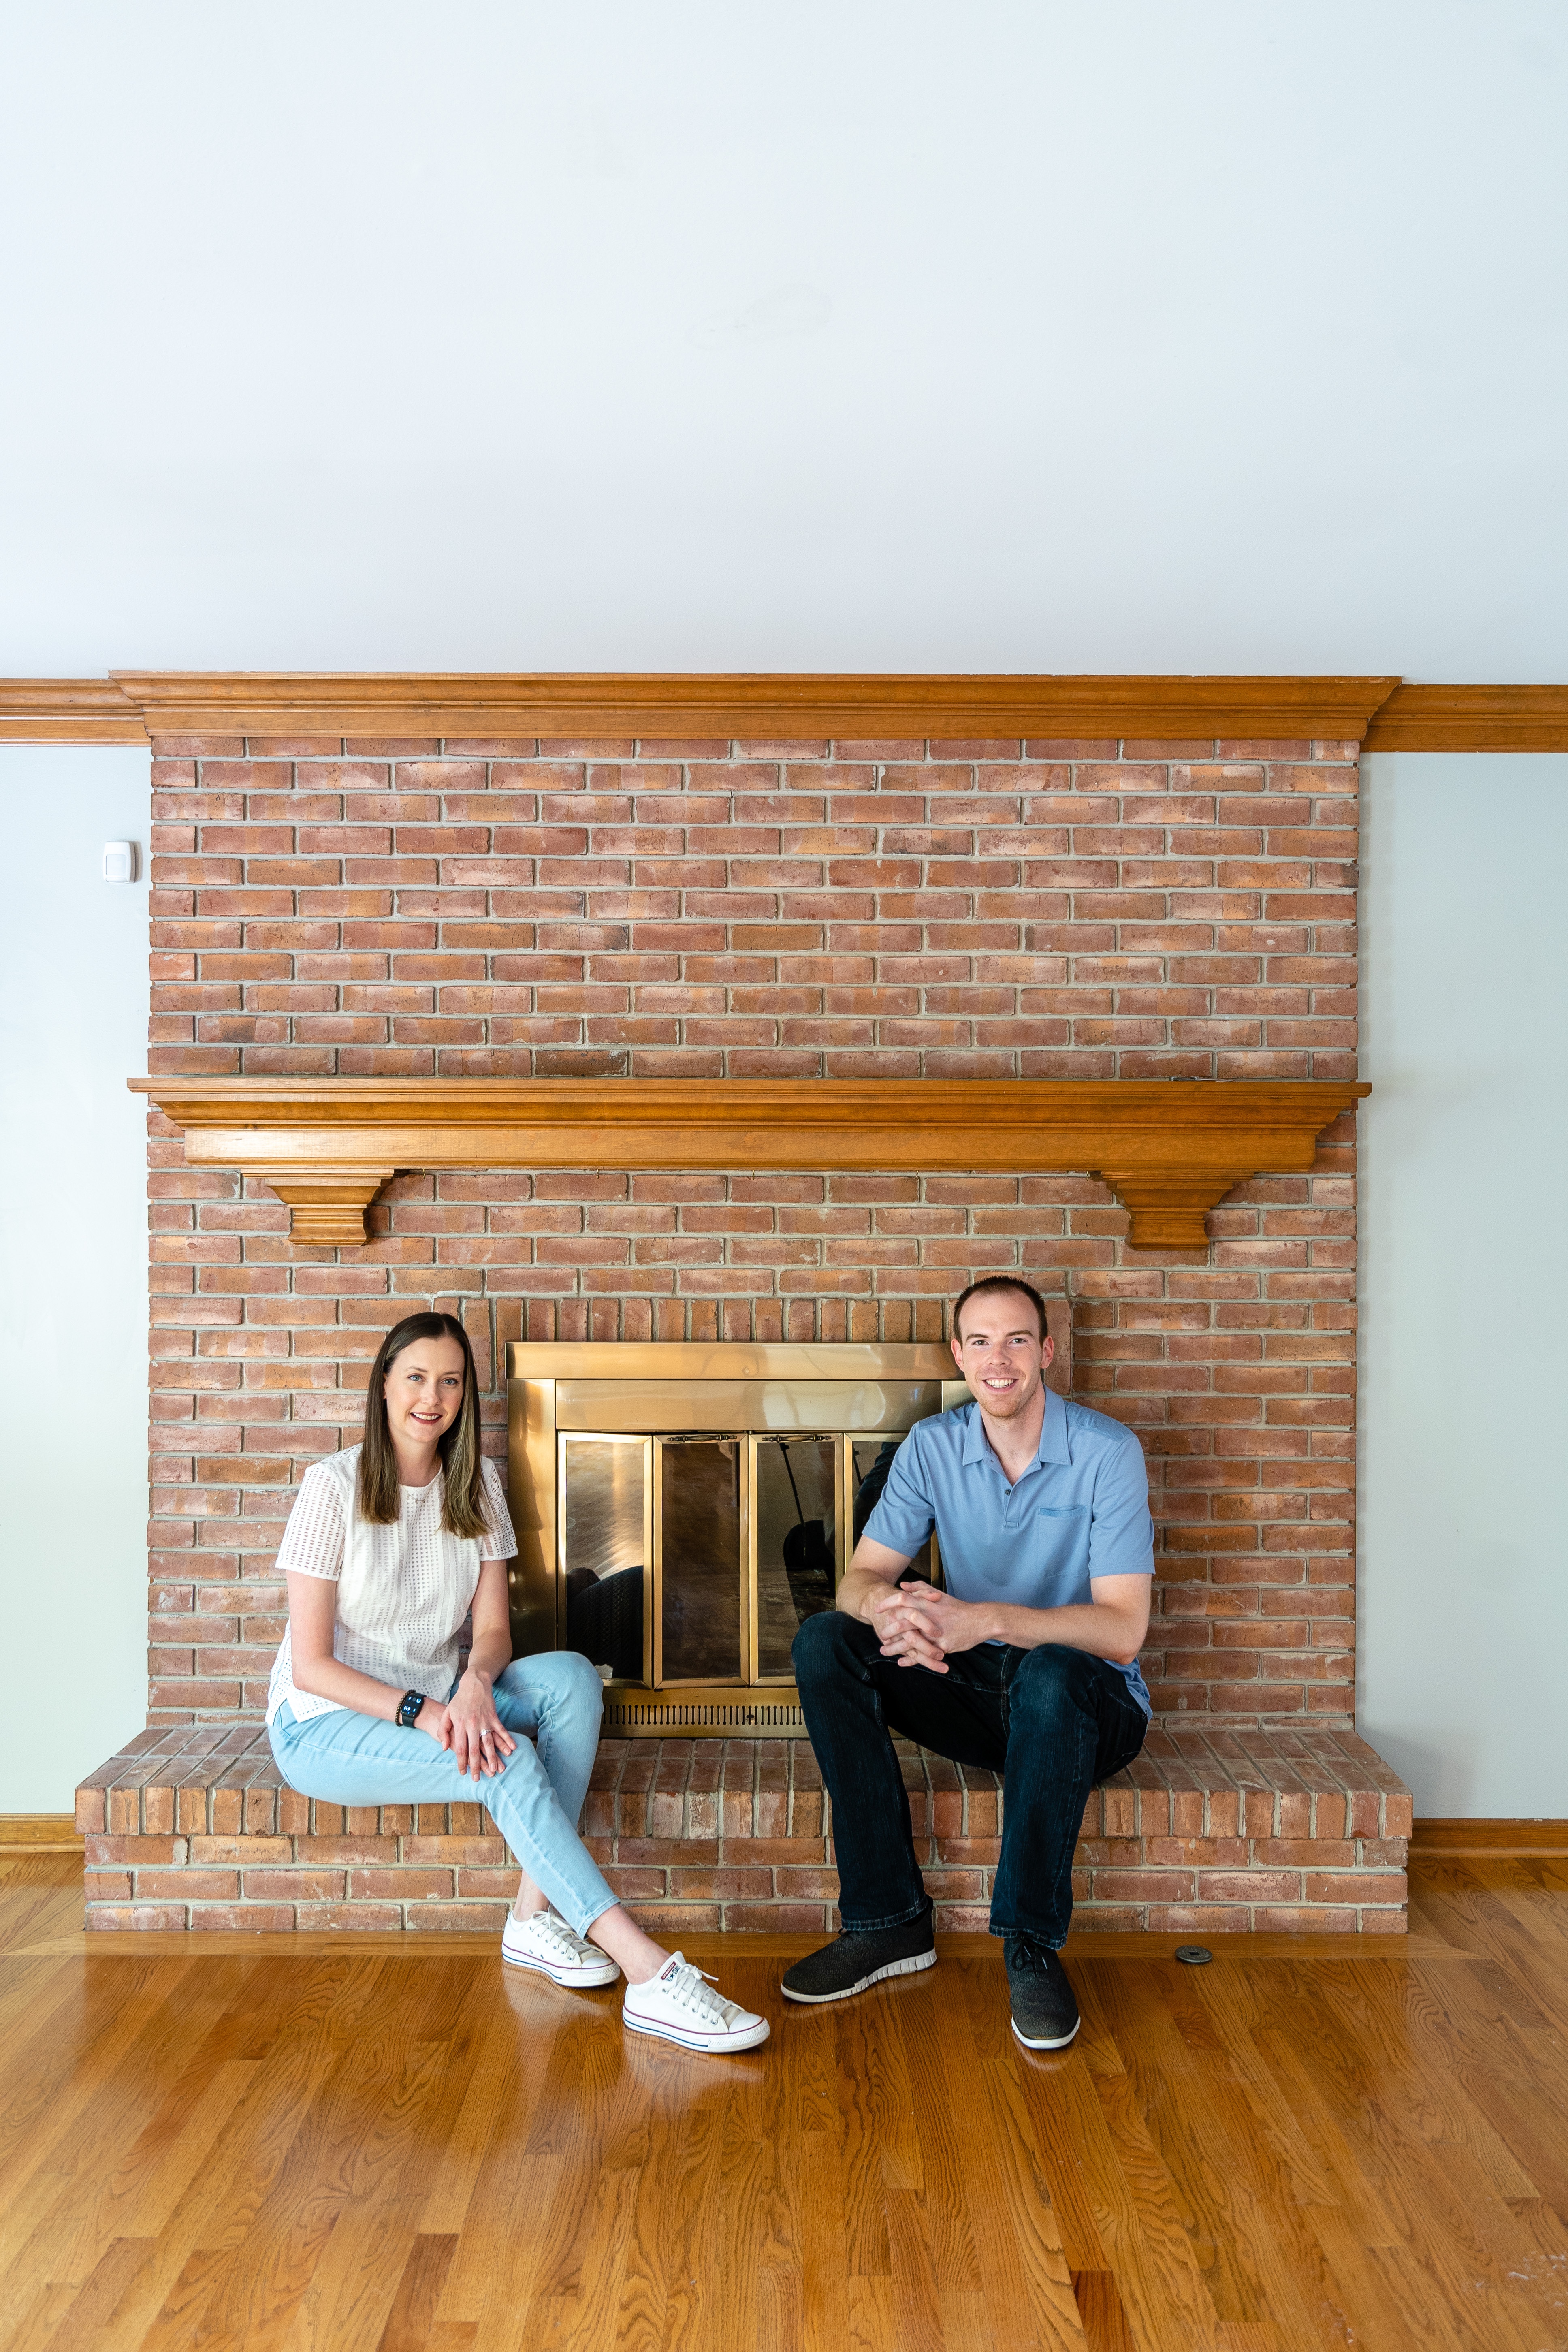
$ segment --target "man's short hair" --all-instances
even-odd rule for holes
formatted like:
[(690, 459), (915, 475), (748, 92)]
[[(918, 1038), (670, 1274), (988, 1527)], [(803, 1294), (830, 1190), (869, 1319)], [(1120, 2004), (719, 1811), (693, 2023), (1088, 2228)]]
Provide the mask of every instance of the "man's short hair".
[(1048, 1324), (1045, 1299), (1030, 1283), (1019, 1277), (996, 1275), (980, 1278), (963, 1290), (954, 1304), (952, 1319), (952, 1331), (962, 1341), (961, 1318), (963, 1308), (974, 1297), (1006, 1293), (1021, 1294), (1031, 1302), (1038, 1319), (1040, 1338), (1043, 1344), (1048, 1336)]

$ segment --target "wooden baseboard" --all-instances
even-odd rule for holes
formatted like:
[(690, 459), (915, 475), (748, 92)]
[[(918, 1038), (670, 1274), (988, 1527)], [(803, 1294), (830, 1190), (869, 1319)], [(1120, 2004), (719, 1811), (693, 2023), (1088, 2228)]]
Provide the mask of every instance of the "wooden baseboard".
[(73, 1814), (0, 1813), (0, 1853), (82, 1853), (85, 1841), (77, 1830)]
[(1498, 1859), (1568, 1857), (1568, 1819), (1468, 1819), (1430, 1817), (1415, 1819), (1408, 1852), (1412, 1862), (1424, 1856), (1435, 1858), (1493, 1857)]

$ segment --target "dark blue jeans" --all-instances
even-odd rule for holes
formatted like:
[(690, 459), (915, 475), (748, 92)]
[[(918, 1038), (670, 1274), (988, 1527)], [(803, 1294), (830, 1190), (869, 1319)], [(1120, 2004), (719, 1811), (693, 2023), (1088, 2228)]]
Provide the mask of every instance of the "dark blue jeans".
[(831, 1800), (844, 1927), (862, 1930), (904, 1925), (931, 1909), (914, 1849), (908, 1802), (892, 1735), (896, 1732), (953, 1761), (994, 1769), (1004, 1776), (1003, 1835), (989, 1920), (993, 1934), (1021, 1933), (1059, 1949), (1071, 1922), (1071, 1861), (1090, 1789), (1131, 1763), (1142, 1748), (1148, 1724), (1117, 1669), (1085, 1653), (1056, 1644), (1027, 1650), (988, 1645), (951, 1655), (946, 1675), (884, 1658), (874, 1629), (837, 1611), (805, 1620), (794, 1643), (794, 1663), (805, 1722)]

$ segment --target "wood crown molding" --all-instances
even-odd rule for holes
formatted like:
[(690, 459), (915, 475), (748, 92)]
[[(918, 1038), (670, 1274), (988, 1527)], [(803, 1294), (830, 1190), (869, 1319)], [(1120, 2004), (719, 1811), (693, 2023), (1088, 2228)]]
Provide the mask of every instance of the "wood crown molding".
[(120, 742), (146, 743), (148, 732), (139, 710), (111, 680), (47, 678), (44, 679), (0, 679), (0, 740), (86, 743)]
[(1389, 677), (782, 674), (322, 674), (121, 672), (107, 679), (0, 679), (0, 740), (142, 742), (152, 736), (447, 740), (461, 741), (751, 740), (1359, 740), (1368, 751), (1553, 751), (1568, 750), (1568, 685), (1424, 685)]
[(1397, 681), (1394, 677), (1104, 677), (809, 674), (561, 674), (532, 676), (197, 676), (118, 673), (115, 683), (140, 708), (150, 734), (428, 737), (478, 740), (813, 740), (1214, 739), (1357, 740)]
[(1362, 743), (1364, 751), (1546, 752), (1568, 751), (1568, 685), (1441, 685), (1402, 682), (1373, 717)]
[(780, 674), (396, 674), (126, 673), (103, 680), (0, 680), (0, 740), (138, 740), (150, 737), (343, 738), (485, 741), (750, 740), (1357, 740), (1398, 680), (1393, 677)]
[(1351, 1080), (886, 1080), (313, 1079), (178, 1076), (130, 1079), (184, 1135), (189, 1165), (235, 1167), (268, 1186), (291, 1210), (290, 1239), (300, 1244), (359, 1245), (367, 1239), (363, 1214), (380, 1186), (399, 1170), (800, 1171), (1089, 1173), (1107, 1183), (1130, 1214), (1133, 1247), (1205, 1247), (1205, 1213), (1253, 1174), (1310, 1170), (1321, 1131), (1371, 1087)]

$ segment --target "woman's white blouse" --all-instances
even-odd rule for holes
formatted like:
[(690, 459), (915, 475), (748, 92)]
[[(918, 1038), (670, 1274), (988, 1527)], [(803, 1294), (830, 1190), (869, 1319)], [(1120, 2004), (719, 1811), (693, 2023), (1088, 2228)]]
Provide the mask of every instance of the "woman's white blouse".
[[(313, 1464), (302, 1479), (278, 1556), (279, 1571), (306, 1574), (338, 1582), (332, 1653), (339, 1661), (401, 1692), (415, 1687), (445, 1700), (457, 1678), (460, 1633), (472, 1602), (482, 1559), (510, 1558), (517, 1548), (499, 1471), (488, 1458), (481, 1465), (488, 1531), (483, 1538), (463, 1539), (441, 1527), (443, 1475), (423, 1488), (399, 1487), (400, 1515), (395, 1524), (377, 1525), (361, 1519), (354, 1506), (360, 1445)], [(298, 1720), (342, 1708), (339, 1702), (297, 1690), (292, 1678), (290, 1632), (286, 1627), (270, 1677), (266, 1721), (269, 1724), (286, 1700)]]

